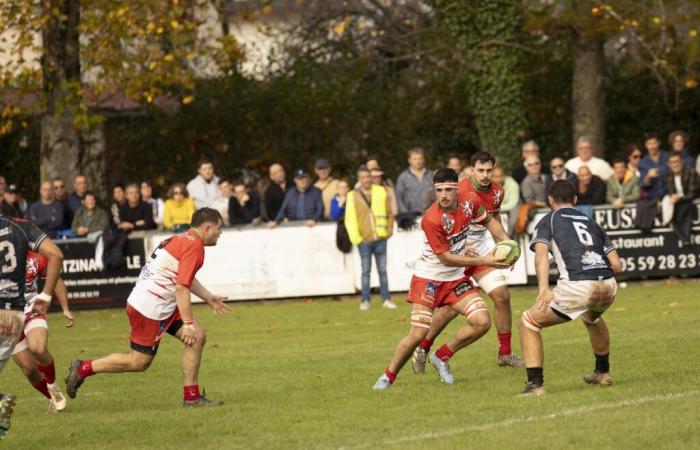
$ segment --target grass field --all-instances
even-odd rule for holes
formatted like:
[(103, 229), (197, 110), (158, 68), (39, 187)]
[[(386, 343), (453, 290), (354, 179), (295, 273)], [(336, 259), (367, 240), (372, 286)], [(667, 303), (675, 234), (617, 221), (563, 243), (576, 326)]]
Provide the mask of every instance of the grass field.
[[(185, 410), (181, 407), (181, 383), (178, 341), (165, 337), (157, 358), (146, 374), (100, 375), (88, 379), (66, 411), (52, 416), (45, 413), (46, 401), (30, 387), (12, 362), (0, 377), (2, 390), (20, 396), (10, 433), (0, 447), (29, 449), (80, 448), (349, 448), (542, 448), (553, 449), (576, 448), (700, 448), (700, 396), (698, 346), (700, 342), (699, 282), (637, 285), (622, 290), (606, 317), (612, 336), (611, 366), (615, 384), (611, 388), (588, 387), (579, 378), (594, 365), (585, 329), (579, 322), (544, 330), (547, 395), (537, 398), (516, 398), (524, 383), (524, 371), (497, 367), (495, 330), (474, 345), (454, 357), (451, 365), (457, 381), (452, 387), (439, 383), (432, 367), (424, 376), (414, 375), (407, 366), (389, 391), (373, 392), (370, 388), (384, 368), (398, 339), (407, 331), (409, 306), (403, 303), (397, 311), (382, 310), (374, 302), (371, 310), (361, 314), (355, 301), (327, 300), (235, 305), (231, 315), (218, 320), (204, 307), (195, 308), (197, 316), (206, 324), (209, 337), (200, 379), (209, 397), (227, 402), (223, 409)], [(75, 329), (64, 329), (61, 316), (51, 316), (51, 348), (57, 360), (58, 377), (63, 379), (69, 359), (94, 357), (128, 348), (128, 324), (123, 310), (80, 313)], [(512, 306), (518, 315), (535, 298), (533, 289), (514, 289)]]

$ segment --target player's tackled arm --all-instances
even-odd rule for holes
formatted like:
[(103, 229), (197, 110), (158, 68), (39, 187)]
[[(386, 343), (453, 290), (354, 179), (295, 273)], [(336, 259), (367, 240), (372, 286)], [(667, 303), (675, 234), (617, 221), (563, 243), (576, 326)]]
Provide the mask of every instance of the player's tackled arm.
[(192, 346), (196, 341), (196, 330), (194, 324), (194, 320), (191, 305), (191, 294), (190, 287), (182, 284), (176, 284), (176, 301), (179, 312), (183, 322), (181, 340), (185, 345)]
[(46, 273), (46, 277), (42, 293), (37, 296), (34, 301), (34, 310), (36, 313), (43, 314), (47, 311), (62, 269), (63, 258), (63, 254), (59, 247), (49, 238), (45, 238), (41, 243), (38, 249), (39, 253), (46, 257), (48, 260)]
[(538, 283), (539, 293), (536, 302), (539, 309), (545, 312), (553, 298), (553, 294), (549, 287), (549, 270), (550, 266), (549, 257), (549, 248), (547, 244), (541, 242), (535, 243), (535, 266)]

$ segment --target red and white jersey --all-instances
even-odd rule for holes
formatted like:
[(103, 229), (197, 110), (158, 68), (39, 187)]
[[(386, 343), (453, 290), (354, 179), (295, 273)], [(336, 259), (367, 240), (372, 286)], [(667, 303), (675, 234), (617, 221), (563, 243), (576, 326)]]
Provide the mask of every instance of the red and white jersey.
[(146, 264), (142, 269), (135, 286), (127, 300), (128, 304), (146, 317), (155, 320), (165, 320), (173, 314), (177, 305), (175, 293), (177, 283), (190, 287), (197, 272), (204, 263), (204, 246), (202, 241), (191, 229), (185, 233), (176, 235), (162, 242), (151, 255)]
[(433, 203), (423, 216), (421, 223), (424, 234), (422, 249), (416, 264), (415, 273), (416, 277), (439, 281), (454, 281), (464, 277), (464, 267), (450, 267), (443, 264), (436, 255), (449, 251), (453, 255), (464, 255), (467, 242), (467, 234), (472, 223), (483, 224), (488, 222), (489, 216), (476, 195), (470, 192), (458, 192), (458, 208), (452, 212), (443, 211), (437, 202)]
[(25, 302), (26, 300), (25, 312), (30, 312), (33, 307), (33, 298), (39, 293), (38, 284), (38, 280), (45, 278), (48, 264), (48, 258), (41, 254), (30, 250), (27, 253), (26, 261), (25, 284)]
[[(478, 196), (480, 203), (486, 210), (489, 215), (500, 221), (500, 207), (504, 197), (504, 189), (500, 184), (492, 182), (488, 189), (482, 189), (471, 176), (459, 182), (459, 192), (471, 192)], [(484, 226), (477, 224), (473, 224), (468, 233), (467, 245), (477, 252), (481, 257), (492, 253), (496, 245), (494, 239)]]

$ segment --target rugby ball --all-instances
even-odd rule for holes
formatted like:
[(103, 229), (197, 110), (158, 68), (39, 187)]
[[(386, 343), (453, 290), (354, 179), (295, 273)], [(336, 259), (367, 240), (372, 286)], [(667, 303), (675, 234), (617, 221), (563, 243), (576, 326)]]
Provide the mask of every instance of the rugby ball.
[(511, 240), (507, 240), (501, 242), (497, 244), (495, 249), (493, 255), (500, 259), (505, 259), (505, 263), (511, 264), (515, 263), (518, 259), (521, 253), (521, 249), (517, 241)]

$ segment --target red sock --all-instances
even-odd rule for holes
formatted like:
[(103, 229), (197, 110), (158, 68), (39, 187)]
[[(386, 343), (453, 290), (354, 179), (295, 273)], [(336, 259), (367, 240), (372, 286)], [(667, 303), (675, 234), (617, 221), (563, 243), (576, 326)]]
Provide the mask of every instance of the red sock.
[(54, 384), (56, 380), (55, 373), (55, 368), (53, 359), (49, 365), (43, 365), (37, 364), (38, 371), (42, 373), (48, 384)]
[(188, 401), (192, 401), (196, 400), (201, 397), (200, 396), (199, 386), (197, 385), (187, 385), (189, 386), (184, 386), (183, 390), (184, 394), (184, 400)]
[(32, 385), (35, 389), (45, 396), (48, 400), (51, 398), (50, 394), (48, 390), (47, 381), (43, 378), (39, 383)]
[(454, 354), (449, 348), (446, 343), (444, 345), (439, 348), (435, 353), (436, 355), (441, 361), (445, 362), (449, 360)]
[(511, 332), (503, 333), (498, 332), (497, 335), (499, 343), (499, 355), (510, 355), (512, 351), (511, 350)]
[(92, 360), (86, 360), (81, 363), (78, 373), (83, 378), (91, 376), (95, 374), (92, 367)]
[(429, 351), (432, 346), (434, 342), (434, 340), (425, 339), (418, 345), (427, 352), (428, 351)]
[(391, 385), (392, 384), (393, 384), (397, 376), (397, 374), (392, 372), (387, 368), (384, 373), (389, 379)]

